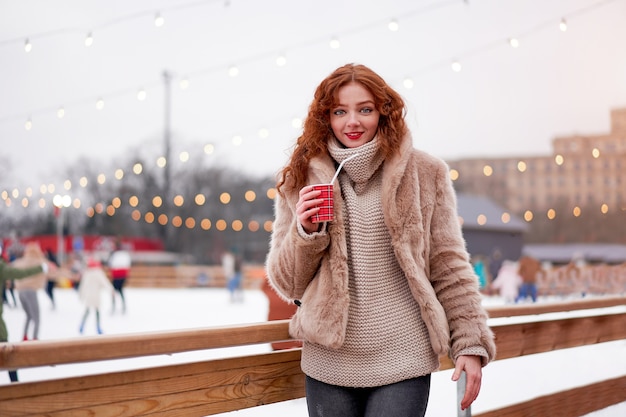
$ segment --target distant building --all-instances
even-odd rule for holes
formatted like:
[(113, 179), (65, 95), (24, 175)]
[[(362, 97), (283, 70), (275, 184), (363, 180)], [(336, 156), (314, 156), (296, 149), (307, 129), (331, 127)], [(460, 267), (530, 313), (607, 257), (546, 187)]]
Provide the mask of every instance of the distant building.
[(553, 154), (548, 156), (511, 157), (503, 158), (477, 158), (448, 161), (457, 192), (487, 196), (513, 213), (521, 214), (528, 210), (543, 212), (553, 209), (570, 213), (575, 212), (576, 208), (595, 207), (599, 209), (626, 211), (626, 108), (611, 111), (611, 131), (607, 134), (585, 136), (577, 135), (553, 139)]

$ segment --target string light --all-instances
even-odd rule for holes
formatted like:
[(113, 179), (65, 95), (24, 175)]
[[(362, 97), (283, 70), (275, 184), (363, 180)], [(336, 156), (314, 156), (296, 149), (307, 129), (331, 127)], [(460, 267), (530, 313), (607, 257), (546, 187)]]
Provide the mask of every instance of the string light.
[(269, 130), (266, 128), (261, 128), (260, 130), (259, 128), (258, 134), (259, 138), (264, 139), (268, 138), (269, 136)]
[(302, 119), (298, 117), (294, 117), (291, 122), (292, 127), (296, 129), (301, 129), (303, 126), (303, 121)]
[(143, 101), (147, 98), (147, 94), (145, 90), (145, 89), (141, 88), (137, 93), (137, 98), (139, 101)]
[(566, 32), (568, 28), (566, 20), (564, 18), (562, 18), (559, 24), (559, 28), (562, 32)]
[(414, 86), (414, 82), (412, 78), (408, 77), (404, 79), (403, 84), (406, 89), (412, 89)]
[(399, 24), (397, 20), (396, 19), (392, 19), (389, 23), (388, 25), (388, 29), (393, 32), (397, 32), (399, 29)]
[(63, 107), (59, 107), (57, 110), (57, 116), (60, 120), (61, 119), (64, 117), (65, 113), (65, 109)]
[(235, 77), (239, 75), (239, 69), (238, 67), (233, 65), (234, 66), (230, 66), (228, 70), (228, 75), (231, 77)]
[(331, 49), (339, 49), (340, 47), (340, 42), (337, 38), (333, 37), (330, 42), (330, 44), (329, 44)]
[(282, 67), (286, 65), (287, 64), (287, 60), (285, 56), (286, 55), (280, 54), (276, 59), (276, 65), (280, 67)]
[(32, 45), (29, 39), (27, 37), (25, 41), (24, 48), (25, 52), (27, 53), (31, 52), (32, 49)]
[(160, 13), (156, 13), (154, 20), (154, 26), (158, 28), (163, 26), (165, 22), (163, 17), (162, 17)]
[[(292, 122), (292, 126), (295, 128), (301, 128), (302, 124), (301, 120), (295, 119)], [(519, 41), (515, 38), (510, 38), (509, 41), (512, 47), (516, 47), (519, 46)], [(104, 101), (100, 98), (99, 98), (96, 104), (96, 108), (101, 109), (102, 109), (104, 105)], [(146, 98), (146, 94), (144, 89), (143, 91), (142, 89), (138, 95), (138, 99), (142, 100)], [(26, 52), (29, 52), (32, 48), (28, 39), (27, 39), (25, 44), (25, 48)], [(27, 121), (26, 125), (25, 125), (27, 130), (30, 130), (32, 127), (32, 122), (30, 118)], [(211, 149), (211, 154), (213, 150), (213, 145), (205, 145), (204, 150), (205, 148), (205, 153), (207, 153), (208, 155), (207, 149)], [(340, 48), (340, 44), (339, 41), (335, 38), (332, 40), (336, 41), (336, 48)], [(412, 85), (413, 81), (410, 78), (406, 77), (405, 82), (410, 79), (411, 87), (406, 87), (408, 88), (412, 88), (413, 84)], [(565, 31), (562, 27), (562, 26), (565, 22), (565, 19), (563, 19), (560, 24), (561, 30)], [(557, 157), (556, 161), (558, 165), (562, 165), (562, 158), (561, 156), (561, 161), (559, 164), (559, 160)], [(188, 80), (186, 79), (181, 82), (181, 88), (184, 81), (188, 84)], [(235, 68), (236, 72), (235, 76), (237, 73), (238, 75), (238, 69), (234, 66), (230, 68), (234, 68)], [(233, 137), (233, 143), (234, 145), (236, 141), (234, 139), (238, 136), (234, 136), (236, 137)], [(276, 60), (276, 64), (280, 66), (278, 62), (280, 57)], [(27, 51), (26, 45), (30, 45), (30, 47)], [(452, 65), (453, 71), (454, 69), (454, 63), (457, 61), (454, 61)], [(259, 136), (261, 136), (261, 129), (259, 132)], [(530, 212), (531, 220), (532, 218), (532, 212)], [(517, 46), (514, 46), (513, 43), (517, 43)], [(242, 141), (242, 139), (239, 135), (240, 141)], [(140, 95), (144, 97), (140, 99)], [(138, 175), (141, 171), (140, 169), (139, 173), (136, 172)], [(567, 25), (565, 24), (565, 28), (567, 28)], [(460, 64), (458, 64), (459, 66), (459, 71), (460, 69)], [(142, 90), (143, 92), (143, 94), (139, 94), (141, 93)], [(512, 42), (514, 40), (517, 42)], [(64, 108), (63, 110), (63, 115), (64, 113)], [(229, 75), (230, 73), (230, 69), (229, 70)], [(286, 64), (286, 60), (285, 58), (285, 62)], [(58, 115), (58, 110), (57, 113)], [(63, 116), (58, 116), (61, 117)]]
[(161, 156), (162, 157), (157, 158), (156, 163), (157, 167), (162, 168), (163, 168), (167, 165), (167, 161), (165, 157)]
[(239, 146), (242, 144), (243, 140), (242, 136), (238, 135), (236, 135), (232, 137), (231, 141), (234, 146)]
[(564, 161), (564, 157), (561, 155), (559, 154), (555, 156), (555, 163), (559, 166), (563, 165)]
[[(99, 29), (150, 14), (154, 15), (153, 11), (145, 11), (117, 18), (98, 26)], [(431, 12), (436, 9), (445, 7), (454, 3), (452, 2), (443, 3), (434, 7), (423, 7), (404, 13), (403, 18), (422, 14), (427, 12)], [(599, 1), (592, 5), (574, 11), (565, 15), (582, 15), (602, 6), (617, 0), (610, 0), (606, 1)], [(165, 8), (166, 10), (190, 8), (198, 6), (205, 2), (192, 2), (184, 4)], [(493, 42), (486, 47), (474, 48), (474, 53), (457, 54), (465, 57), (478, 52), (484, 52), (497, 46), (497, 43)], [(48, 36), (71, 31), (73, 30), (70, 28), (59, 29), (37, 37)], [(373, 23), (368, 25), (364, 25), (347, 33), (353, 33), (365, 30), (379, 23)], [(30, 41), (30, 37), (26, 37), (24, 46), (27, 52), (32, 49), (32, 45)], [(512, 47), (519, 47), (519, 40), (516, 38), (509, 38), (508, 41)], [(331, 41), (331, 47), (335, 49), (340, 47), (340, 43), (336, 36)], [(229, 69), (229, 76), (236, 76), (239, 70), (234, 66)], [(562, 29), (568, 25), (564, 16), (560, 21), (559, 25)], [(160, 11), (155, 16), (155, 21), (164, 21)], [(188, 88), (188, 79), (181, 81), (181, 88)], [(391, 19), (388, 24), (393, 28), (397, 23), (396, 19)], [(534, 26), (533, 32), (542, 29), (546, 24)], [(459, 71), (461, 67), (453, 62), (453, 71)], [(93, 39), (93, 32), (90, 30), (85, 41), (89, 38)], [(277, 60), (277, 65), (281, 62), (286, 62), (279, 57)], [(214, 66), (211, 69), (198, 72), (215, 71)], [(0, 44), (14, 42), (12, 41), (0, 42)], [(433, 68), (432, 64), (425, 68)], [(6, 118), (3, 120), (10, 120), (10, 118)], [(306, 44), (312, 43), (307, 41)], [(525, 33), (528, 34), (533, 31)]]
[(528, 210), (526, 210), (523, 215), (524, 220), (528, 222), (531, 222), (534, 216), (533, 215), (532, 211)]
[(451, 65), (451, 69), (455, 72), (460, 72), (462, 68), (462, 65), (456, 60), (454, 60)]
[(91, 32), (89, 32), (86, 36), (84, 43), (85, 47), (89, 47), (92, 46), (94, 41), (93, 36)]

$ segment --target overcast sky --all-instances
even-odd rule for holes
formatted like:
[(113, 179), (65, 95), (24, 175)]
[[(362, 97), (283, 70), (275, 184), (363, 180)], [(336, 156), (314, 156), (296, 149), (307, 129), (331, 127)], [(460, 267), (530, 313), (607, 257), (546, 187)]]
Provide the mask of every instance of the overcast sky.
[[(138, 148), (153, 162), (162, 154), (165, 109), (163, 71), (171, 72), (171, 106), (172, 156), (180, 170), (186, 166), (177, 160), (183, 150), (207, 164), (228, 165), (254, 174), (272, 174), (281, 167), (299, 131), (291, 125), (294, 118), (304, 118), (316, 85), (335, 68), (347, 62), (363, 63), (381, 74), (407, 101), (415, 146), (446, 159), (482, 156), (522, 156), (550, 154), (552, 138), (569, 134), (608, 134), (610, 109), (626, 106), (626, 0), (428, 0), (367, 1), (217, 0), (127, 0), (94, 1), (0, 0), (0, 160), (5, 168), (10, 160), (10, 172), (0, 168), (0, 187), (37, 185), (60, 178), (64, 165), (73, 163), (80, 155), (101, 160), (113, 168)], [(208, 143), (214, 144), (214, 154), (205, 155), (202, 148)], [(165, 19), (160, 28), (153, 24), (158, 13)], [(86, 48), (84, 39), (91, 31), (94, 43)], [(459, 73), (450, 68), (454, 59), (462, 65)], [(507, 42), (513, 36), (520, 42), (516, 49)], [(334, 37), (341, 45), (335, 50), (328, 45)], [(275, 64), (279, 55), (287, 59), (284, 67)], [(563, 17), (568, 25), (565, 33), (558, 28)], [(137, 92), (144, 88), (146, 100), (137, 100)], [(238, 67), (238, 76), (228, 76), (231, 66)], [(387, 25), (395, 20), (399, 30), (391, 31)], [(105, 104), (101, 111), (96, 108), (98, 98)], [(33, 48), (25, 53), (26, 38)], [(33, 121), (30, 130), (25, 129), (26, 120)], [(404, 84), (411, 78), (412, 88)]]

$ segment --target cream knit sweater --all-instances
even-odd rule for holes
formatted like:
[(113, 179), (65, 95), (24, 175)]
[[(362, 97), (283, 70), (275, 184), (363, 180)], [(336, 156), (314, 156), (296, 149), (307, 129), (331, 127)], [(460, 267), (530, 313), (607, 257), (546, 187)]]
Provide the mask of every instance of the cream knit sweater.
[[(305, 342), (302, 355), (302, 370), (313, 378), (330, 384), (354, 387), (367, 387), (384, 385), (427, 374), (436, 370), (439, 366), (438, 357), (432, 350), (426, 326), (421, 317), (419, 307), (411, 293), (405, 277), (393, 253), (390, 235), (384, 223), (381, 202), (382, 160), (378, 154), (378, 143), (376, 139), (358, 149), (359, 157), (347, 162), (339, 178), (345, 204), (344, 208), (348, 255), (350, 307), (345, 342), (339, 349), (335, 350), (321, 345)], [(354, 150), (340, 148), (336, 143), (331, 143), (328, 150), (338, 163), (352, 154)]]

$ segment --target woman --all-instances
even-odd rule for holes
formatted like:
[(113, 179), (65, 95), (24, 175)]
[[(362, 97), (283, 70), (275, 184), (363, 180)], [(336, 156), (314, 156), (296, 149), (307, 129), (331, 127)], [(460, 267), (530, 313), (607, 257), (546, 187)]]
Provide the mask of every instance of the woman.
[[(4, 286), (8, 280), (19, 280), (36, 274), (47, 273), (48, 268), (48, 264), (46, 263), (28, 268), (16, 268), (6, 264), (2, 255), (2, 246), (0, 243), (0, 285)], [(0, 303), (0, 343), (8, 341), (8, 332), (2, 315), (3, 311), (3, 305)], [(18, 377), (17, 370), (8, 370), (9, 376), (11, 382), (18, 382)]]
[[(469, 407), (479, 393), (483, 366), (495, 357), (495, 346), (463, 239), (457, 216), (455, 195), (444, 162), (413, 148), (411, 136), (404, 120), (405, 108), (402, 98), (381, 77), (365, 66), (349, 64), (335, 70), (317, 88), (300, 136), (288, 163), (281, 172), (277, 186), (276, 215), (267, 262), (267, 273), (271, 284), (282, 297), (300, 306), (290, 322), (290, 335), (304, 341), (301, 366), (306, 376), (307, 403), (310, 416), (423, 416), (427, 406), (431, 373), (439, 368), (438, 356), (450, 354), (456, 366), (452, 378), (457, 381), (464, 370), (467, 375), (466, 391), (461, 403), (462, 410)], [(334, 221), (317, 225), (310, 219), (319, 209), (319, 191), (313, 191), (311, 184), (330, 182), (339, 163), (358, 152), (358, 156), (345, 163), (334, 187)]]
[(84, 333), (86, 321), (89, 315), (90, 309), (95, 310), (96, 330), (99, 335), (103, 333), (101, 326), (100, 319), (101, 291), (107, 291), (114, 295), (114, 288), (105, 273), (100, 262), (94, 258), (90, 258), (87, 263), (87, 268), (83, 271), (78, 290), (80, 299), (86, 307), (80, 324), (79, 331), (82, 335)]
[[(33, 275), (27, 278), (16, 281), (15, 286), (26, 317), (23, 334), (23, 341), (34, 340), (38, 340), (39, 336), (40, 320), (40, 307), (38, 297), (38, 291), (44, 288), (46, 280), (46, 273), (42, 273)], [(23, 256), (12, 262), (11, 266), (18, 268), (23, 268), (37, 266), (48, 262), (38, 243), (32, 242), (26, 244)], [(32, 322), (32, 336), (29, 340), (28, 333)]]

